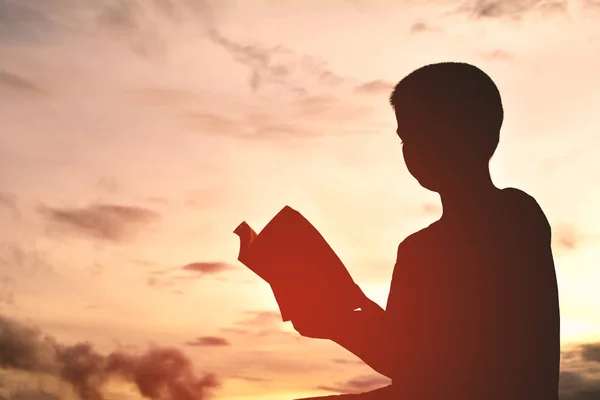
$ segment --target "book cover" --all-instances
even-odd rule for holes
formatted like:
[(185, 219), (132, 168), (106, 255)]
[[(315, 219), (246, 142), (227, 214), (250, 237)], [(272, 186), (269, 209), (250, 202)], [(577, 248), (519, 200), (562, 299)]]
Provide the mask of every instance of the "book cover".
[(234, 231), (240, 238), (240, 249), (238, 260), (270, 284), (281, 313), (283, 321), (288, 321), (304, 313), (315, 313), (326, 309), (330, 311), (356, 309), (365, 297), (361, 289), (355, 283), (343, 263), (315, 227), (298, 212), (287, 205), (257, 234), (246, 222), (242, 222)]

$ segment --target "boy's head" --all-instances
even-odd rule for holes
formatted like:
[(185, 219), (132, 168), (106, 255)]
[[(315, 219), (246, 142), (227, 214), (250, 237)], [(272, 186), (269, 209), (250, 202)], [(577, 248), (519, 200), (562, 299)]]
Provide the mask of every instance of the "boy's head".
[(464, 178), (475, 168), (487, 168), (487, 163), (494, 153), (499, 141), (499, 134), (503, 120), (503, 110), (501, 98), (498, 90), (491, 78), (477, 67), (464, 63), (446, 62), (424, 66), (414, 71), (399, 82), (390, 96), (390, 102), (395, 111), (398, 127), (397, 132), (403, 142), (403, 153), (409, 171), (426, 188), (437, 191)]

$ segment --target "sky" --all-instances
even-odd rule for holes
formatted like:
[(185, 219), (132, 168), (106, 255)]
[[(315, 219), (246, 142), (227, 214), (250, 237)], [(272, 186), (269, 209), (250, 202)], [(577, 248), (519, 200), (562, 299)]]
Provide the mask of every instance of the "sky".
[(582, 0), (427, 1), (305, 0), (0, 0), (0, 225), (0, 399), (128, 400), (171, 399), (271, 400), (370, 390), (390, 383), (351, 354), (330, 342), (300, 337), (289, 323), (282, 323), (269, 286), (237, 261), (239, 241), (232, 231), (244, 220), (258, 231), (286, 204), (299, 211), (321, 232), (367, 295), (384, 307), (398, 244), (407, 236), (436, 220), (441, 214), (439, 196), (420, 187), (405, 168), (388, 98), (394, 84), (417, 67), (439, 61), (462, 61), (478, 65), (494, 79), (502, 94), (506, 115), (499, 146), (490, 166), (497, 187), (518, 187), (536, 198), (550, 220), (560, 297), (562, 357), (561, 399), (579, 400), (600, 391), (600, 269), (600, 235), (598, 137), (600, 93), (600, 1)]

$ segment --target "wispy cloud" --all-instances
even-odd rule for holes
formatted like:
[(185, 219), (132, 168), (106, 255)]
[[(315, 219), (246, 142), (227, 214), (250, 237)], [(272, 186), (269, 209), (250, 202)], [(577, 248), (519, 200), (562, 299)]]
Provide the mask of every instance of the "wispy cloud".
[(15, 73), (0, 69), (0, 94), (1, 96), (3, 91), (20, 92), (29, 94), (33, 94), (37, 95), (46, 94), (46, 90), (31, 80), (21, 76), (21, 75)]
[(188, 271), (199, 273), (200, 275), (211, 274), (215, 274), (227, 271), (233, 268), (230, 265), (222, 262), (195, 262), (186, 265), (182, 267), (183, 270)]
[(307, 93), (305, 83), (308, 79), (314, 83), (324, 85), (339, 85), (345, 80), (328, 69), (324, 62), (318, 60), (314, 57), (306, 55), (298, 55), (293, 51), (280, 45), (272, 47), (261, 46), (256, 44), (249, 44), (238, 42), (224, 36), (214, 26), (207, 31), (208, 38), (216, 45), (228, 52), (236, 61), (250, 70), (249, 86), (254, 93), (266, 85), (275, 85), (283, 87), (291, 92), (301, 94)]
[(65, 228), (71, 232), (105, 241), (120, 242), (131, 238), (143, 227), (159, 218), (159, 214), (147, 208), (110, 204), (95, 204), (82, 208), (57, 208), (42, 206), (39, 211), (53, 224), (59, 227)]
[(52, 265), (48, 262), (46, 253), (37, 249), (34, 245), (24, 246), (23, 244), (11, 241), (8, 241), (0, 243), (0, 266), (3, 272), (7, 272), (14, 273), (14, 275), (31, 276), (41, 273), (49, 273), (53, 270)]
[(11, 213), (14, 218), (20, 218), (21, 214), (17, 204), (17, 197), (12, 194), (0, 192), (0, 211), (3, 209), (7, 210)]
[(293, 333), (283, 330), (283, 324), (280, 313), (277, 311), (247, 311), (243, 313), (247, 316), (235, 322), (233, 327), (227, 327), (221, 328), (221, 331), (234, 334), (254, 337), (281, 336), (287, 336), (294, 335)]
[(141, 354), (120, 350), (106, 356), (97, 352), (90, 343), (78, 343), (74, 345), (59, 344), (54, 338), (46, 335), (38, 328), (0, 315), (0, 366), (32, 373), (43, 373), (52, 375), (72, 385), (81, 400), (96, 400), (104, 398), (104, 385), (112, 379), (125, 380), (135, 385), (141, 395), (147, 398), (157, 399), (168, 393), (170, 399), (175, 400), (204, 399), (211, 390), (219, 386), (219, 382), (214, 374), (209, 374), (199, 377), (195, 375), (191, 361), (178, 349), (166, 347), (153, 347)]
[(391, 379), (378, 375), (374, 375), (372, 376), (362, 376), (351, 379), (347, 381), (331, 385), (318, 386), (317, 389), (340, 393), (344, 394), (365, 392), (380, 388), (391, 384)]
[(332, 359), (332, 362), (336, 364), (347, 365), (357, 364), (360, 365), (364, 365), (364, 362), (361, 360), (353, 360), (343, 359), (335, 358), (337, 359)]
[(467, 0), (459, 7), (457, 11), (466, 13), (470, 16), (477, 19), (492, 18), (515, 18), (517, 19), (530, 12), (551, 13), (563, 13), (567, 11), (569, 0), (477, 0)]
[(43, 39), (55, 26), (55, 22), (42, 11), (24, 1), (0, 0), (0, 41), (15, 43), (37, 43)]
[(424, 22), (420, 21), (415, 23), (410, 27), (410, 32), (414, 34), (431, 33), (438, 32), (442, 32), (442, 28), (432, 26)]
[(576, 228), (572, 225), (560, 225), (553, 229), (553, 244), (557, 249), (566, 251), (570, 251), (574, 250), (579, 246), (582, 239), (579, 233)]
[(202, 347), (220, 347), (229, 346), (232, 344), (228, 340), (222, 337), (210, 336), (202, 336), (190, 341), (186, 342), (185, 341), (185, 345), (195, 347), (201, 346)]
[(389, 96), (394, 88), (394, 84), (380, 80), (374, 80), (360, 84), (354, 88), (354, 92), (361, 94), (378, 94), (376, 95), (383, 94)]
[(0, 305), (4, 304), (9, 305), (14, 305), (14, 280), (11, 276), (5, 275), (0, 275)]

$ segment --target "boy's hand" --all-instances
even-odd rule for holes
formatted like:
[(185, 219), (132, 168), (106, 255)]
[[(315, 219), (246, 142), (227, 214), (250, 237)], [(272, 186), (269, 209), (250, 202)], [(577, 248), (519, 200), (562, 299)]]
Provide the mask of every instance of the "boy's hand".
[(336, 310), (324, 311), (320, 310), (312, 314), (294, 318), (292, 323), (297, 332), (303, 336), (312, 338), (336, 340), (352, 334), (357, 329), (364, 329), (366, 325), (380, 324), (385, 317), (385, 311), (376, 303), (366, 297), (359, 311), (342, 311)]
[(339, 337), (349, 328), (350, 322), (353, 316), (354, 311), (326, 311), (328, 312), (318, 311), (312, 314), (300, 316), (292, 319), (292, 323), (297, 332), (304, 337), (333, 340)]

